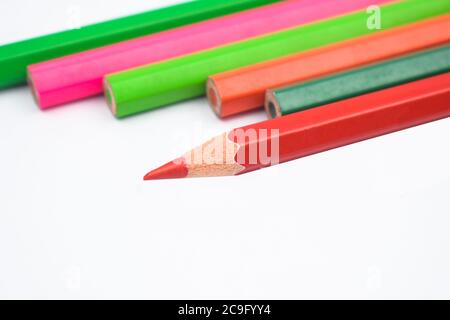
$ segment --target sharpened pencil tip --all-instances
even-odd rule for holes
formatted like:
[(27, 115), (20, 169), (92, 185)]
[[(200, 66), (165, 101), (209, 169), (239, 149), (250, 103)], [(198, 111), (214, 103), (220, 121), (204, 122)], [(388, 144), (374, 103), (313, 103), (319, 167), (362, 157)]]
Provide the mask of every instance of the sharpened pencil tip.
[(178, 179), (187, 177), (188, 173), (188, 170), (184, 161), (184, 159), (180, 158), (166, 164), (152, 171), (145, 175), (144, 180), (152, 180), (173, 179)]

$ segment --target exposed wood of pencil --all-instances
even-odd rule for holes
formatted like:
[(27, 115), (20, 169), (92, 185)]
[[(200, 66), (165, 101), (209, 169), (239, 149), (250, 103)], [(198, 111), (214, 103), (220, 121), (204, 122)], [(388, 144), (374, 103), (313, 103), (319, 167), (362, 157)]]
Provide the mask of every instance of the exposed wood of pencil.
[[(341, 101), (313, 109), (235, 129), (211, 140), (181, 157), (147, 174), (145, 180), (236, 175), (263, 168), (271, 164), (263, 163), (258, 152), (257, 161), (251, 162), (250, 151), (270, 140), (261, 132), (277, 130), (278, 154), (278, 162), (284, 162), (408, 128), (450, 116), (450, 72), (440, 75)], [(258, 134), (246, 136), (244, 140), (239, 138), (239, 133), (255, 132)], [(274, 158), (273, 149), (269, 148), (272, 152), (268, 155)]]
[(235, 161), (235, 157), (240, 147), (240, 145), (230, 140), (229, 135), (225, 133), (212, 139), (200, 146), (188, 152), (183, 156), (151, 172), (145, 176), (145, 180), (204, 177), (223, 176), (235, 175), (246, 169)]

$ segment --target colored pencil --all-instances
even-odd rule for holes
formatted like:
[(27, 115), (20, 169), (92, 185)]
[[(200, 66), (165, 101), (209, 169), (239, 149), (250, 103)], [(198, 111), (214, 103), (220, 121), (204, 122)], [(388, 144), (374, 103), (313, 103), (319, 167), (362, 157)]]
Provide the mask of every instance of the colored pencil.
[(0, 89), (26, 83), (26, 69), (28, 65), (102, 46), (158, 32), (224, 15), (275, 2), (280, 0), (235, 0), (231, 1), (215, 0), (207, 1), (192, 1), (185, 3), (100, 23), (31, 39), (6, 45), (0, 47)]
[(388, 59), (450, 42), (450, 14), (442, 16), (354, 39), (312, 50), (222, 73), (209, 77), (207, 84), (207, 94), (210, 105), (216, 114), (222, 118), (234, 115), (264, 106), (266, 89), (278, 88), (303, 81), (310, 80), (335, 73)]
[(327, 105), (233, 130), (211, 140), (181, 157), (147, 174), (144, 179), (149, 180), (217, 176), (237, 175), (357, 142), (444, 118), (450, 117), (450, 73), (439, 75)]
[(450, 44), (410, 55), (354, 70), (349, 71), (280, 89), (268, 90), (266, 102), (266, 110), (269, 117), (273, 118), (309, 109), (315, 107), (382, 89), (450, 71)]
[[(374, 0), (357, 0), (347, 1), (325, 0), (290, 0), (227, 16), (202, 22), (112, 45), (31, 66), (29, 68), (29, 78), (39, 105), (43, 109), (63, 104), (99, 94), (103, 92), (103, 79), (105, 75), (121, 71), (220, 46), (327, 18), (365, 8)], [(392, 0), (378, 0), (377, 3), (392, 2)]]
[[(368, 13), (364, 10), (358, 12), (272, 34), (178, 58), (107, 76), (105, 80), (105, 89), (107, 100), (114, 114), (119, 118), (154, 109), (173, 103), (204, 95), (208, 76), (241, 67), (311, 49), (375, 32), (367, 27)], [(450, 1), (432, 0), (409, 0), (386, 5), (380, 7), (383, 28), (388, 29), (440, 15), (450, 12)]]

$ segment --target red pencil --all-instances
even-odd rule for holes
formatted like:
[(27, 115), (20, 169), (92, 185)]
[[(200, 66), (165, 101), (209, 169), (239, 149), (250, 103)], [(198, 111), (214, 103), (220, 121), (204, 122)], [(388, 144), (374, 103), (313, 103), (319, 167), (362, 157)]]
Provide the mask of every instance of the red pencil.
[(145, 180), (236, 175), (245, 173), (272, 165), (321, 152), (440, 119), (450, 117), (450, 72), (418, 81), (326, 105), (313, 109), (235, 129), (215, 138), (177, 159), (147, 174)]

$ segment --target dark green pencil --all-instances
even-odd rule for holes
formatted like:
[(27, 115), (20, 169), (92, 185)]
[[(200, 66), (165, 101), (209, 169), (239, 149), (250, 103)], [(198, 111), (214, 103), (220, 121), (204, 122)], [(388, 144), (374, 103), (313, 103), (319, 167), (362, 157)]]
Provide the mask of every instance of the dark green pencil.
[(357, 96), (417, 80), (450, 71), (450, 45), (444, 46), (376, 64), (298, 84), (280, 89), (268, 90), (265, 107), (269, 117), (273, 118), (309, 109), (334, 102)]

